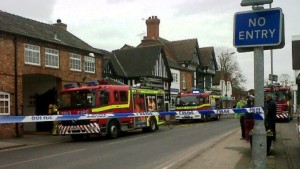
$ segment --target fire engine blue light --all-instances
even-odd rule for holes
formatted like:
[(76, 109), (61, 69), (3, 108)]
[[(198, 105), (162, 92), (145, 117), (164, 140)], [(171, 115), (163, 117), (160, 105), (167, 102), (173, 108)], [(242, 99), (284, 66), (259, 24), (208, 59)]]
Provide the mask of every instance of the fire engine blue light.
[(89, 86), (96, 86), (100, 84), (96, 81), (90, 81), (85, 83)]
[(193, 88), (192, 93), (195, 94), (203, 93), (203, 90), (198, 88)]
[(77, 84), (73, 83), (68, 83), (70, 84), (66, 84), (65, 83), (64, 88), (72, 88), (77, 87)]

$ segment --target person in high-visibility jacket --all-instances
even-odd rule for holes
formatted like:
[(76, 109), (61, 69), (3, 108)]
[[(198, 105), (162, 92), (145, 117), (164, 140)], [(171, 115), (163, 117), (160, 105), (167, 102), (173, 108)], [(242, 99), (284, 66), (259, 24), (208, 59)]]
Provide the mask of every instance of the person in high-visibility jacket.
[[(51, 115), (56, 115), (58, 114), (58, 110), (56, 104), (49, 104), (48, 114)], [(55, 121), (53, 121), (53, 126), (51, 132), (51, 134), (55, 135), (59, 134), (57, 132), (58, 127), (58, 123)]]
[[(235, 118), (239, 118), (240, 119), (241, 135), (241, 140), (245, 139), (245, 125), (244, 121), (245, 113), (235, 113)], [(243, 108), (246, 104), (246, 100), (244, 97), (237, 103), (236, 108)]]

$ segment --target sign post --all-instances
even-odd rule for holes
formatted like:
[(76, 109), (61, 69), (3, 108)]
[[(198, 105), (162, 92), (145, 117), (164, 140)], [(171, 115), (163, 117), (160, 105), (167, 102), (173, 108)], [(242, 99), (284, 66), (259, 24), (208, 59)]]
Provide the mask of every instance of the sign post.
[[(264, 120), (255, 120), (255, 123), (253, 131), (252, 142), (252, 168), (257, 169), (262, 169), (266, 167), (267, 145), (267, 139), (265, 127)], [(264, 58), (263, 47), (255, 47), (254, 50), (254, 75), (255, 83), (254, 81), (255, 95), (255, 106), (261, 105), (259, 106), (264, 107)]]
[[(272, 3), (272, 0), (242, 0), (241, 6), (248, 6), (252, 5), (253, 11), (239, 12), (235, 14), (234, 29), (234, 46), (237, 48), (239, 52), (243, 52), (254, 51), (254, 75), (255, 83), (254, 81), (255, 95), (255, 107), (264, 107), (264, 48), (271, 49), (282, 48), (283, 41), (282, 38), (283, 16), (282, 12), (280, 8), (266, 9), (259, 5), (267, 4), (268, 3)], [(267, 139), (265, 127), (264, 120), (260, 120), (256, 119), (253, 131), (252, 140), (252, 161), (251, 168), (258, 169), (264, 169), (266, 166), (267, 144)]]

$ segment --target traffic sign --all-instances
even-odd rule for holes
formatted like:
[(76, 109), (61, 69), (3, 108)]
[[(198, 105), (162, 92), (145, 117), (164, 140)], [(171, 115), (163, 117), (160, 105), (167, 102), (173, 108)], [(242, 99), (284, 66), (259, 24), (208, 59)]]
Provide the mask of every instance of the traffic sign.
[(257, 5), (270, 4), (274, 1), (272, 0), (242, 0), (241, 5), (242, 6), (250, 6)]
[(273, 8), (269, 9), (253, 11), (239, 12), (235, 14), (234, 19), (234, 46), (238, 48), (245, 47), (249, 47), (272, 46), (277, 46), (281, 44), (282, 38), (282, 12), (281, 8)]

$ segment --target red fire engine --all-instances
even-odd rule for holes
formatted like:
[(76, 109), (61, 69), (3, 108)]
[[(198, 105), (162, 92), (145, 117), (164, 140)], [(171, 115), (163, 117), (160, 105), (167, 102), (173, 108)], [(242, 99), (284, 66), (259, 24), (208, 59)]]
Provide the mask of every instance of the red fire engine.
[(220, 115), (211, 114), (207, 115), (203, 115), (198, 112), (200, 110), (207, 110), (212, 109), (212, 106), (210, 100), (210, 94), (198, 91), (199, 90), (193, 90), (193, 92), (191, 93), (181, 93), (177, 95), (176, 100), (175, 110), (180, 112), (174, 117), (181, 122), (183, 122), (187, 120), (205, 120), (214, 119), (218, 120), (220, 119)]
[(291, 97), (292, 91), (291, 93), (291, 89), (289, 86), (285, 86), (274, 84), (276, 85), (265, 86), (264, 89), (264, 93), (265, 97), (267, 94), (272, 94), (273, 98), (277, 105), (277, 112), (276, 116), (277, 120), (282, 120), (289, 121), (293, 118), (292, 114), (292, 110), (291, 105), (292, 105), (291, 101), (292, 101)]
[[(64, 85), (64, 88), (60, 94), (58, 108), (59, 114), (64, 115), (96, 114), (127, 113), (146, 112), (157, 112), (165, 110), (164, 105), (165, 94), (164, 90), (158, 90), (143, 88), (136, 88), (125, 85), (113, 85), (103, 81), (93, 81), (82, 84), (73, 83)], [(103, 119), (83, 120), (64, 121), (59, 124), (58, 129), (58, 134), (63, 135), (71, 135), (72, 139), (79, 140), (90, 136), (91, 135), (105, 135), (111, 138), (117, 138), (122, 131), (127, 131), (137, 129), (141, 129), (144, 131), (153, 131), (157, 130), (159, 125), (164, 122), (158, 117), (150, 114), (149, 116), (135, 117), (129, 117), (127, 116), (119, 118), (115, 117), (111, 117)]]

